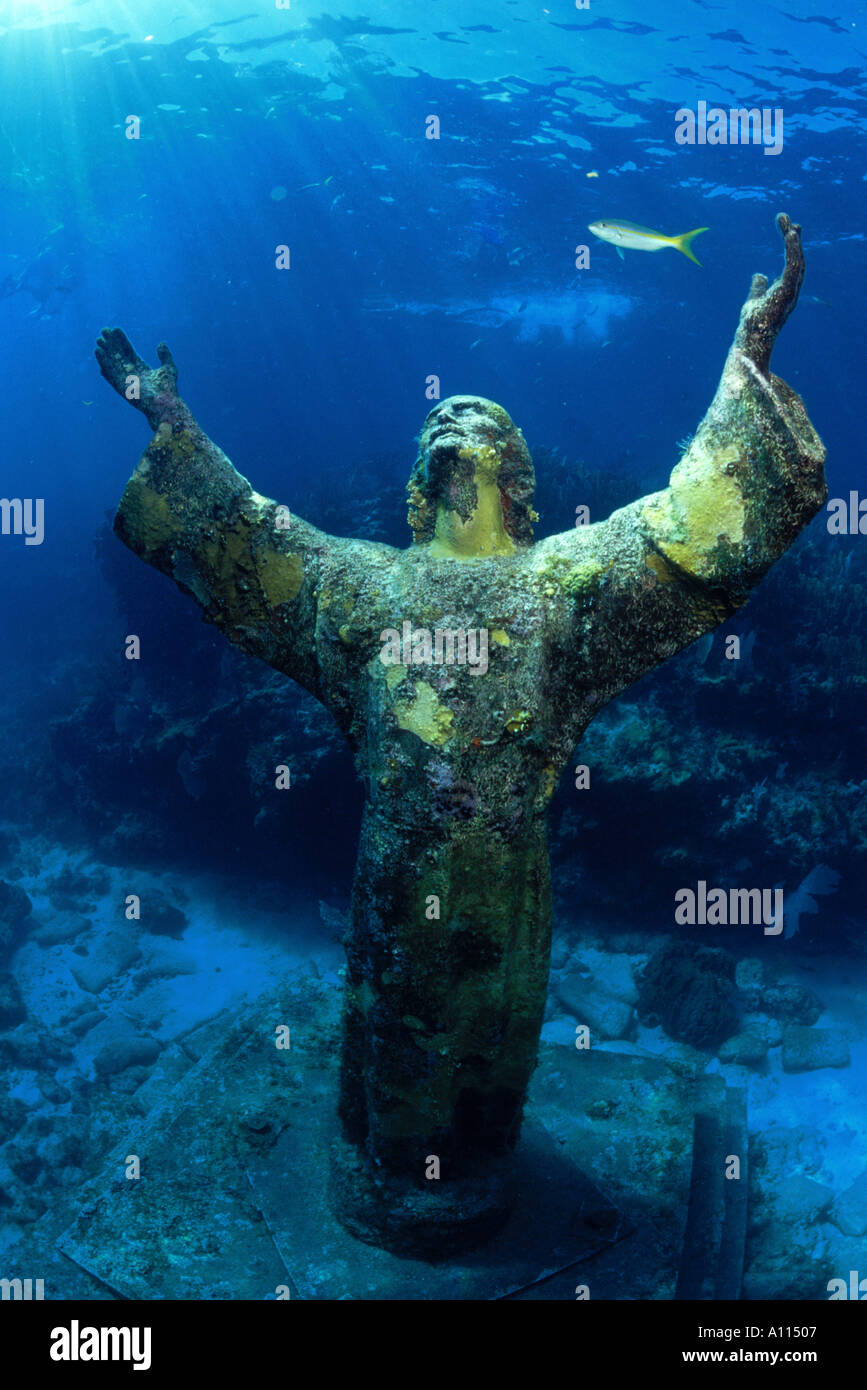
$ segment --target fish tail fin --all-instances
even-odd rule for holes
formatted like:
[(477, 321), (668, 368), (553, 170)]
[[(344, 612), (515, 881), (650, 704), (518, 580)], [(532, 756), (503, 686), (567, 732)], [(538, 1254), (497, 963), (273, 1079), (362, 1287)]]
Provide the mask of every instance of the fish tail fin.
[(672, 238), (672, 244), (688, 258), (701, 267), (701, 263), (693, 253), (691, 246), (693, 239), (703, 232), (710, 229), (706, 227), (701, 227)]

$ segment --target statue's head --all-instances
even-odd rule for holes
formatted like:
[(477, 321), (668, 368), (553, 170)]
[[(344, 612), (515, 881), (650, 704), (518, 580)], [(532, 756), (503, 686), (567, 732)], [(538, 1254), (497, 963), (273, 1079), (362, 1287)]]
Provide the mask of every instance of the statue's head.
[(419, 438), (419, 455), (408, 485), (409, 520), (416, 543), (430, 543), (442, 552), (468, 556), (506, 553), (533, 543), (532, 522), (538, 518), (531, 505), (536, 481), (532, 460), (522, 433), (500, 405), (477, 396), (453, 396), (439, 403), (427, 416)]

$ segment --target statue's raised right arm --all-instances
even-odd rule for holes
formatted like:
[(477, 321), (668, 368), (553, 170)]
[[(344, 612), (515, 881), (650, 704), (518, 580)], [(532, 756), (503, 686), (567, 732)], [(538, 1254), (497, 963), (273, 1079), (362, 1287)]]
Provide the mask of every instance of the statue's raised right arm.
[(117, 392), (145, 415), (155, 433), (125, 489), (114, 523), (116, 533), (136, 554), (166, 574), (201, 605), (207, 618), (238, 646), (294, 678), (314, 694), (320, 695), (320, 673), (316, 650), (317, 578), (331, 538), (272, 501), (258, 494), (202, 430), (177, 391), (177, 369), (165, 343), (157, 348), (161, 367), (149, 368), (119, 329), (104, 329), (95, 348), (100, 371)]

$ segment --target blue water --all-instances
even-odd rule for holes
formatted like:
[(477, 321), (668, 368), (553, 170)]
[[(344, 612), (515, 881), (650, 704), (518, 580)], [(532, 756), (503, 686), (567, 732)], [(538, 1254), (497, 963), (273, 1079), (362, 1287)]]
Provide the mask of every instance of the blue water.
[[(92, 349), (102, 325), (120, 325), (149, 362), (164, 338), (180, 368), (180, 389), (201, 423), (253, 485), (328, 530), (407, 543), (404, 492), (434, 373), (445, 395), (473, 392), (503, 403), (537, 455), (542, 536), (570, 527), (585, 469), (612, 483), (607, 507), (661, 487), (711, 400), (753, 272), (779, 272), (778, 211), (802, 224), (807, 271), (802, 300), (779, 340), (772, 367), (801, 395), (827, 447), (831, 496), (863, 485), (862, 408), (867, 5), (730, 0), (594, 1), (583, 11), (567, 0), (314, 0), (252, 14), (226, 0), (114, 3), (0, 3), (0, 331), (4, 343), (2, 495), (45, 500), (44, 544), (0, 536), (0, 630), (8, 778), (2, 818), (24, 847), (0, 869), (51, 916), (39, 882), (65, 864), (107, 864), (123, 878), (125, 863), (178, 884), (223, 871), (273, 885), (273, 911), (291, 900), (303, 935), (315, 936), (318, 899), (346, 909), (361, 796), (336, 735), (288, 691), (289, 743), (309, 760), (308, 798), (256, 837), (254, 791), (236, 812), (231, 769), (196, 771), (226, 732), (219, 716), (164, 765), (147, 741), (162, 727), (243, 693), (256, 676), (160, 577), (129, 557), (105, 527), (148, 433), (99, 376)], [(763, 881), (795, 888), (818, 863), (842, 875), (819, 909), (834, 941), (828, 1000), (863, 963), (857, 945), (867, 833), (846, 831), (867, 784), (862, 733), (863, 537), (830, 541), (821, 513), (806, 539), (811, 596), (787, 605), (785, 579), (734, 622), (734, 631), (758, 633), (746, 698), (716, 653), (683, 684), (673, 666), (622, 699), (641, 716), (643, 692), (681, 720), (766, 749), (741, 770), (665, 822), (655, 797), (666, 776), (638, 777), (586, 830), (594, 849), (581, 880), (601, 924), (618, 915), (604, 880), (632, 852), (664, 877), (700, 806), (708, 815), (703, 846), (762, 865)], [(677, 145), (675, 111), (700, 104), (784, 111), (784, 147)], [(707, 225), (695, 246), (701, 269), (673, 251), (619, 255), (586, 228), (619, 217), (671, 235)], [(782, 765), (807, 777), (788, 828), (734, 803)], [(665, 926), (670, 898), (637, 881), (618, 928)], [(555, 806), (555, 869), (580, 862), (579, 828), (563, 792)], [(829, 1101), (802, 1079), (778, 1104), (791, 1123), (815, 1124)], [(127, 631), (145, 634), (143, 671), (132, 676), (121, 651)], [(854, 988), (843, 1014), (857, 1066), (861, 1005)], [(825, 1177), (845, 1186), (859, 1165), (840, 1153)], [(187, 911), (205, 944), (208, 915), (198, 888)], [(566, 927), (581, 921), (577, 886), (560, 903)], [(243, 989), (268, 981), (268, 952)], [(181, 1012), (197, 988), (180, 980), (175, 1001)], [(320, 972), (339, 967), (334, 931)], [(291, 270), (274, 268), (279, 246), (291, 248)], [(590, 244), (589, 268), (574, 268), (579, 245)], [(140, 118), (140, 139), (125, 138), (129, 117)], [(440, 138), (425, 138), (430, 115), (440, 118)], [(544, 460), (560, 471), (545, 492)], [(39, 994), (24, 958), (28, 1000)], [(740, 839), (720, 828), (740, 815)], [(776, 1122), (773, 1095), (756, 1098)]]

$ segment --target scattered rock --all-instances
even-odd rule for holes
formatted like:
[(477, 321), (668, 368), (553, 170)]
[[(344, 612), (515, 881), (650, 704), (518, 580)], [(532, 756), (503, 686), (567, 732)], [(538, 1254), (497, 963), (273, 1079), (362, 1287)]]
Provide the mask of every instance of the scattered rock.
[(836, 1029), (818, 1029), (791, 1024), (783, 1030), (782, 1068), (786, 1072), (801, 1072), (829, 1067), (842, 1068), (851, 1064), (848, 1044), (844, 1036)]
[(744, 1008), (749, 1011), (761, 1011), (763, 996), (768, 985), (764, 963), (756, 958), (744, 958), (737, 961), (735, 969), (735, 984), (743, 996), (742, 1001)]
[(119, 1096), (130, 1097), (137, 1092), (150, 1075), (151, 1065), (138, 1064), (129, 1066), (121, 1072), (105, 1077), (106, 1082), (112, 1096)]
[(83, 936), (93, 928), (92, 920), (79, 914), (69, 914), (63, 913), (30, 931), (27, 936), (45, 948), (74, 941)]
[(767, 1054), (769, 1044), (765, 1032), (757, 1027), (748, 1027), (727, 1040), (721, 1047), (719, 1053), (719, 1061), (745, 1066), (757, 1066), (763, 1062)]
[(15, 1220), (20, 1225), (27, 1225), (35, 1223), (45, 1212), (48, 1208), (48, 1201), (44, 1198), (33, 1193), (21, 1192), (20, 1190), (15, 1202)]
[(754, 1030), (761, 1032), (765, 1038), (767, 1047), (772, 1048), (778, 1046), (782, 1043), (783, 1026), (778, 1019), (771, 1019), (766, 1013), (746, 1014), (743, 1019), (743, 1031)]
[(72, 1053), (65, 1039), (62, 1035), (39, 1029), (30, 1022), (20, 1023), (14, 1030), (0, 1036), (0, 1060), (16, 1064), (26, 1069), (44, 1071), (49, 1062), (66, 1062)]
[[(0, 1061), (8, 1067), (17, 1064), (27, 1066), (26, 1062), (19, 1054), (19, 1036), (18, 1029), (5, 1034), (0, 1034)], [(38, 1059), (33, 1065), (38, 1066), (40, 1063)]]
[(612, 1040), (626, 1037), (634, 1032), (635, 1022), (634, 1010), (627, 1004), (605, 996), (588, 983), (584, 977), (572, 975), (555, 989), (562, 1005), (570, 1012), (576, 1023), (589, 1025), (591, 1032), (591, 1040)]
[(28, 917), (32, 910), (31, 900), (23, 889), (16, 885), (0, 880), (0, 921), (13, 925), (17, 925)]
[(803, 1127), (792, 1130), (772, 1131), (756, 1136), (755, 1150), (757, 1162), (750, 1165), (750, 1212), (743, 1296), (749, 1299), (818, 1299), (827, 1297), (826, 1284), (829, 1274), (822, 1224), (833, 1200), (833, 1193), (829, 1188), (800, 1173), (782, 1176), (802, 1156), (809, 1157), (810, 1140)]
[(867, 1170), (864, 1170), (855, 1180), (850, 1187), (837, 1197), (830, 1219), (844, 1235), (861, 1237), (867, 1234)]
[(0, 1028), (13, 1028), (26, 1018), (26, 1009), (15, 976), (5, 973), (0, 976)]
[(53, 1076), (38, 1076), (36, 1082), (43, 1099), (56, 1106), (62, 1105), (71, 1099), (71, 1091), (62, 1085)]
[(739, 989), (761, 988), (765, 983), (765, 969), (762, 961), (755, 958), (742, 958), (736, 962), (735, 971), (735, 982)]
[(115, 1075), (131, 1067), (150, 1065), (156, 1061), (160, 1052), (160, 1043), (155, 1039), (137, 1031), (129, 1020), (121, 1016), (114, 1016), (97, 1025), (88, 1036), (88, 1051), (92, 1051), (94, 1067), (98, 1075), (106, 1077)]
[(60, 1016), (59, 1022), (62, 1027), (67, 1028), (74, 1020), (83, 1015), (92, 1011), (97, 1007), (92, 1000), (79, 998)]
[(570, 1047), (574, 1046), (576, 1038), (575, 1023), (572, 1018), (560, 1016), (552, 1019), (545, 1023), (541, 1032), (541, 1041)]
[(7, 1150), (9, 1166), (16, 1178), (31, 1187), (38, 1181), (44, 1165), (41, 1155), (38, 1136), (27, 1134), (22, 1130)]
[(763, 991), (761, 1003), (762, 1010), (772, 1016), (787, 1022), (809, 1026), (815, 1023), (823, 1011), (823, 1004), (811, 991), (799, 985), (790, 983)]
[(599, 993), (632, 1006), (638, 1003), (638, 989), (633, 976), (632, 964), (629, 955), (622, 953), (610, 953), (591, 949), (580, 952), (580, 966), (588, 971), (593, 988)]
[(48, 881), (49, 899), (53, 907), (59, 911), (86, 912), (95, 912), (99, 900), (110, 890), (110, 877), (104, 870), (95, 870), (90, 873), (68, 866)]
[(701, 1076), (706, 1070), (708, 1063), (707, 1053), (687, 1043), (677, 1042), (666, 1050), (665, 1056), (667, 1064), (678, 1075), (691, 1080)]
[(27, 1118), (27, 1108), (20, 1099), (11, 1097), (8, 1093), (8, 1089), (4, 1088), (4, 1092), (0, 1096), (0, 1134), (4, 1141), (21, 1129)]
[(189, 924), (188, 919), (183, 911), (167, 898), (163, 892), (157, 889), (148, 888), (139, 894), (141, 903), (141, 926), (154, 935), (171, 937), (179, 939)]
[(43, 1167), (59, 1177), (64, 1169), (77, 1167), (83, 1156), (83, 1136), (81, 1123), (77, 1117), (57, 1116), (52, 1121), (51, 1132), (42, 1138), (40, 1145), (40, 1159)]
[(759, 1132), (751, 1138), (750, 1151), (750, 1169), (753, 1177), (761, 1180), (762, 1189), (774, 1186), (780, 1173), (802, 1171), (808, 1173), (818, 1173), (824, 1167), (826, 1142), (824, 1136), (812, 1125), (800, 1125), (789, 1128), (778, 1126)]
[(831, 1205), (834, 1195), (831, 1189), (803, 1175), (797, 1174), (782, 1179), (771, 1188), (767, 1196), (776, 1220), (794, 1225), (815, 1223)]
[(138, 959), (140, 952), (138, 940), (129, 933), (111, 932), (94, 942), (92, 953), (88, 953), (80, 963), (76, 962), (70, 967), (73, 977), (82, 989), (98, 994), (114, 979)]
[(32, 902), (22, 888), (0, 879), (0, 961), (5, 960), (17, 947), (24, 936), (24, 925), (29, 917), (32, 909)]
[(163, 936), (145, 940), (143, 944), (143, 958), (141, 966), (136, 975), (136, 987), (140, 990), (147, 984), (157, 979), (166, 979), (195, 974), (198, 968), (195, 959), (178, 941)]
[(91, 1029), (106, 1018), (106, 1014), (98, 1009), (89, 1009), (88, 1011), (80, 1015), (67, 1026), (67, 1031), (77, 1038), (81, 1038)]

